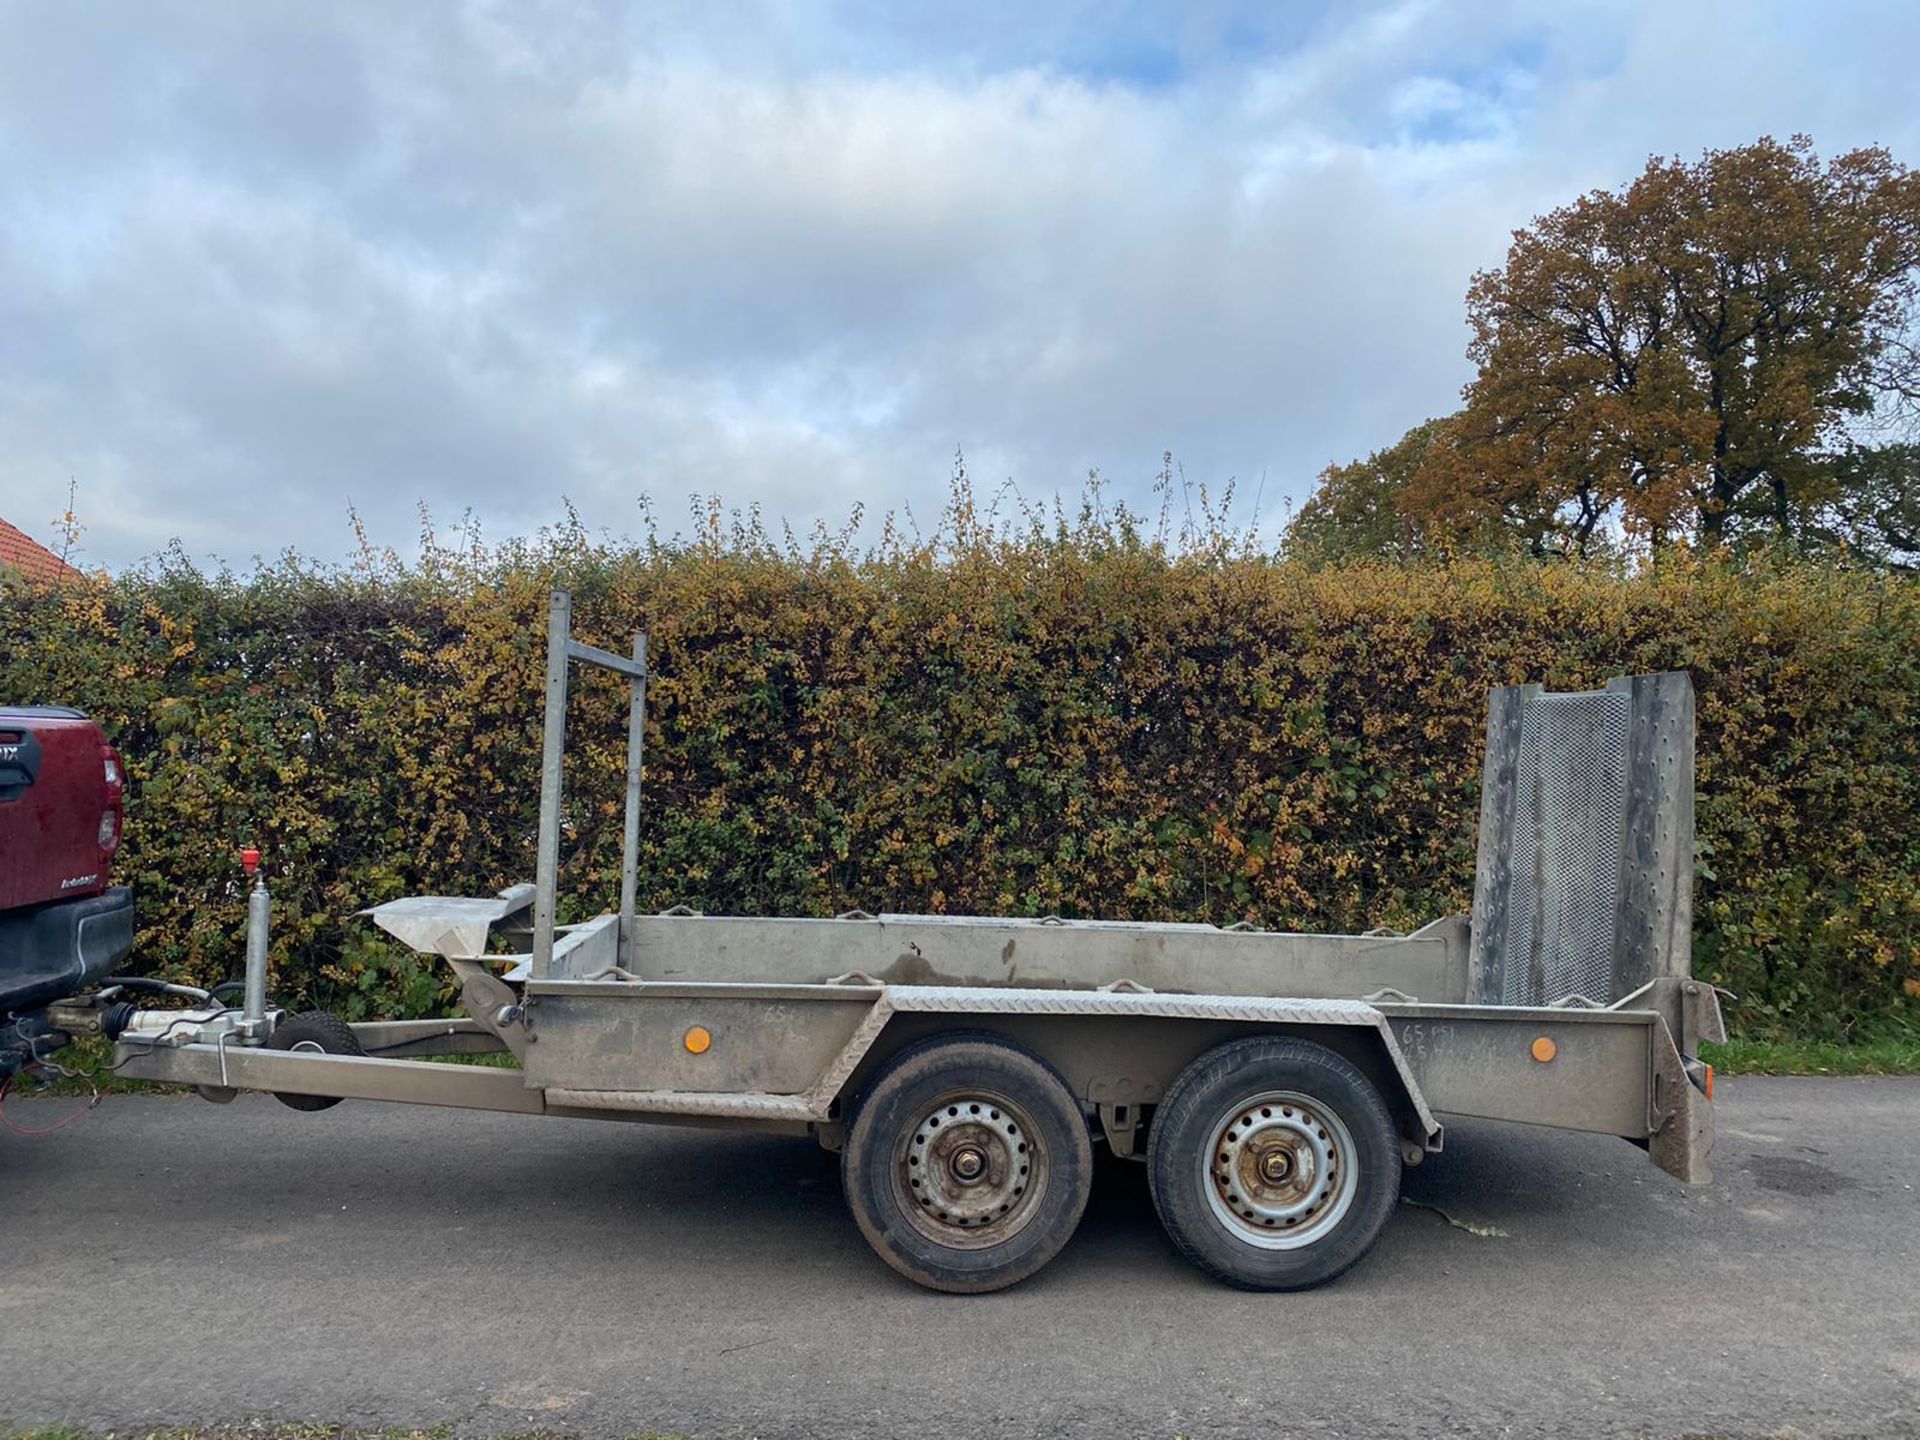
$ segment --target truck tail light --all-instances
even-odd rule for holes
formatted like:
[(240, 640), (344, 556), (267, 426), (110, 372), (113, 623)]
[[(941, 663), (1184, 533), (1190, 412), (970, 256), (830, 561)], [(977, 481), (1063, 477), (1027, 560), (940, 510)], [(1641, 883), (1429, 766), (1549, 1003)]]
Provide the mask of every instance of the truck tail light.
[(97, 836), (98, 846), (103, 858), (111, 856), (117, 849), (121, 839), (125, 786), (125, 774), (120, 756), (112, 746), (101, 745), (101, 755), (106, 795), (106, 807), (101, 815)]

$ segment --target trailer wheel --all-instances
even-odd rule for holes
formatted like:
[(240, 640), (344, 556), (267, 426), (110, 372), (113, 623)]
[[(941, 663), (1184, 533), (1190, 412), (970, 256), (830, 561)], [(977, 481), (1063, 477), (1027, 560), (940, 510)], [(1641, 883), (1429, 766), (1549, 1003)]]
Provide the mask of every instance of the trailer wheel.
[(1082, 1216), (1092, 1187), (1092, 1151), (1087, 1120), (1063, 1081), (1039, 1058), (994, 1036), (970, 1036), (934, 1039), (907, 1049), (888, 1063), (863, 1095), (849, 1131), (842, 1158), (844, 1187), (855, 1221), (873, 1249), (897, 1272), (931, 1289), (957, 1293), (982, 1293), (1010, 1286), (1041, 1268), (1067, 1243)]
[(1323, 1046), (1297, 1038), (1254, 1037), (1220, 1046), (1196, 1059), (1177, 1079), (1153, 1117), (1149, 1143), (1149, 1177), (1155, 1208), (1175, 1245), (1188, 1260), (1220, 1280), (1247, 1290), (1292, 1290), (1324, 1283), (1344, 1272), (1366, 1254), (1393, 1210), (1399, 1193), (1401, 1156), (1394, 1122), (1378, 1092), (1355, 1065)]
[[(364, 1055), (364, 1050), (346, 1022), (330, 1012), (314, 1010), (287, 1017), (274, 1030), (267, 1043), (268, 1048), (286, 1051), (358, 1056)], [(296, 1111), (313, 1112), (325, 1110), (339, 1103), (342, 1097), (274, 1092), (280, 1102)]]

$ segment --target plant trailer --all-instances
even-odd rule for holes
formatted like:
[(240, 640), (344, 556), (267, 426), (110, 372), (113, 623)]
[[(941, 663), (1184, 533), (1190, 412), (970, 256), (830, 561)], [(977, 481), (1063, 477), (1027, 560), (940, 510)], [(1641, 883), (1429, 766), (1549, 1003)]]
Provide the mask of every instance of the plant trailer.
[[(1704, 1184), (1713, 1136), (1712, 1071), (1696, 1058), (1700, 1041), (1724, 1038), (1715, 989), (1689, 975), (1693, 836), (1693, 696), (1684, 673), (1621, 678), (1589, 694), (1506, 686), (1491, 692), (1473, 915), (1441, 917), (1410, 934), (1309, 935), (1210, 925), (880, 914), (804, 919), (635, 913), (647, 657), (644, 635), (623, 655), (575, 639), (568, 594), (551, 598), (536, 879), (489, 897), (405, 897), (361, 912), (393, 937), (450, 965), (461, 983), (462, 1018), (348, 1024), (326, 1013), (284, 1014), (266, 1002), (267, 890), (254, 889), (244, 1003), (236, 1009), (196, 994), (187, 1009), (137, 1011), (90, 996), (58, 1006), (61, 1029), (110, 1033), (123, 1075), (195, 1086), (211, 1100), (258, 1089), (306, 1111), (357, 1098), (556, 1116), (718, 1126), (809, 1135), (839, 1154), (852, 1218), (882, 1260), (918, 1284), (956, 1293), (997, 1290), (1036, 1272), (1068, 1242), (1089, 1199), (1096, 1146), (1146, 1166), (1156, 1210), (1178, 1250), (1211, 1276), (1243, 1288), (1287, 1291), (1332, 1280), (1368, 1252), (1397, 1203), (1402, 1170), (1442, 1147), (1444, 1116), (1481, 1117), (1621, 1136), (1682, 1182)], [(622, 881), (617, 910), (576, 926), (556, 924), (565, 708), (572, 664), (611, 669), (631, 685)], [(448, 1065), (421, 1057), (510, 1051), (519, 1068)]]

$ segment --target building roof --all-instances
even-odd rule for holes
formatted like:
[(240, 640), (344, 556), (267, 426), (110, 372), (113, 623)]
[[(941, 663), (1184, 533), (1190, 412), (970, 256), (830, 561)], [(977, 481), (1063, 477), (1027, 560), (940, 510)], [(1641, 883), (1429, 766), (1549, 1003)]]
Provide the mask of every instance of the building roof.
[(53, 583), (80, 578), (81, 572), (6, 520), (0, 518), (0, 569), (12, 568), (29, 580)]

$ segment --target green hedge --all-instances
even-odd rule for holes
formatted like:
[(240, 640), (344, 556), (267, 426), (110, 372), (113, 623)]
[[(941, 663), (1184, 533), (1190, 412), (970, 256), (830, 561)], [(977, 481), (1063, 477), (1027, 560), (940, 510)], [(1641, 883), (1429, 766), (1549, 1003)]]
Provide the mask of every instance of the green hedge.
[[(276, 990), (350, 1013), (421, 1013), (445, 1001), (447, 976), (372, 940), (348, 912), (407, 892), (484, 893), (531, 875), (545, 592), (557, 579), (575, 588), (578, 631), (614, 646), (643, 626), (653, 643), (641, 903), (808, 916), (861, 908), (1226, 921), (1345, 931), (1414, 924), (1470, 902), (1485, 687), (1499, 682), (1589, 688), (1615, 673), (1687, 668), (1698, 688), (1700, 857), (1694, 968), (1741, 996), (1730, 1012), (1745, 1035), (1833, 1038), (1911, 1024), (1920, 1011), (1920, 594), (1912, 582), (1831, 571), (1678, 568), (1631, 576), (1570, 568), (1304, 569), (1227, 551), (1171, 556), (1124, 527), (1102, 524), (852, 553), (714, 536), (692, 546), (607, 547), (571, 531), (528, 546), (326, 571), (289, 560), (242, 579), (175, 561), (63, 591), (9, 590), (0, 619), (0, 698), (79, 704), (100, 719), (125, 756), (134, 788), (120, 873), (139, 891), (139, 961), (152, 972), (205, 983), (238, 973), (243, 907), (232, 851), (258, 843), (276, 888)], [(610, 678), (580, 685), (573, 710), (563, 905), (575, 917), (610, 904), (618, 860), (624, 695)]]

